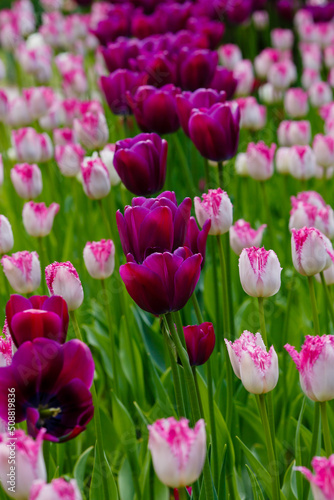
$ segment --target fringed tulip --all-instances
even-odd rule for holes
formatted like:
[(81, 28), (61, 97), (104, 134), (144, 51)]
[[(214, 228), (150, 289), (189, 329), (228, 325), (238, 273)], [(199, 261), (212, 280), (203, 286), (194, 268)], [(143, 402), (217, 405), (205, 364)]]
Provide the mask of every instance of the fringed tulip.
[(267, 251), (263, 248), (250, 247), (242, 250), (239, 260), (239, 271), (241, 284), (245, 292), (249, 295), (255, 297), (269, 297), (275, 294), (279, 291), (281, 284), (281, 270), (280, 263), (275, 252), (272, 250)]
[(311, 489), (313, 494), (314, 500), (331, 500), (334, 496), (334, 455), (332, 455), (328, 458), (324, 457), (313, 457), (311, 464), (314, 470), (314, 476), (310, 470), (302, 466), (295, 467), (295, 471), (300, 471), (311, 484)]
[(202, 194), (202, 200), (196, 196), (194, 200), (196, 216), (200, 226), (203, 227), (205, 223), (208, 219), (211, 220), (211, 227), (209, 231), (209, 235), (214, 235), (223, 234), (230, 230), (233, 220), (233, 206), (226, 192), (219, 188), (215, 190), (210, 189), (208, 194)]
[(11, 169), (10, 174), (11, 180), (16, 191), (19, 196), (24, 199), (29, 200), (33, 199), (37, 197), (41, 194), (43, 186), (42, 181), (42, 177), (41, 172), (39, 168), (36, 164), (31, 164), (24, 163), (22, 164), (17, 164)]
[(8, 252), (13, 248), (14, 242), (13, 234), (11, 226), (9, 221), (4, 215), (0, 215), (0, 255), (4, 254)]
[(30, 494), (29, 500), (82, 500), (82, 497), (76, 481), (77, 480), (71, 479), (69, 482), (62, 478), (53, 479), (49, 484), (42, 480), (34, 482), (31, 489)]
[(328, 205), (324, 207), (320, 208), (308, 203), (299, 201), (293, 201), (296, 199), (292, 199), (293, 207), (290, 213), (289, 229), (300, 229), (304, 227), (313, 227), (317, 229), (330, 239), (334, 238), (334, 210)]
[(314, 191), (305, 191), (298, 194), (297, 197), (292, 197), (291, 200), (292, 205), (294, 205), (298, 203), (299, 202), (310, 204), (320, 209), (322, 208), (326, 208), (326, 203), (322, 197), (318, 192)]
[(321, 233), (318, 229), (312, 227), (310, 228), (304, 227), (298, 230), (292, 228), (292, 236), (291, 240), (292, 250), (292, 259), (295, 269), (304, 276), (312, 276), (325, 270), (330, 267), (332, 262), (331, 257), (333, 254), (333, 250), (332, 245), (326, 236)]
[[(8, 326), (7, 319), (5, 319), (4, 327), (3, 329), (2, 336), (0, 336), (0, 367), (2, 367), (9, 366), (12, 362), (13, 353), (13, 349), (14, 345), (12, 339)], [(0, 428), (1, 426), (1, 418), (0, 420)]]
[(39, 258), (37, 252), (20, 251), (11, 255), (13, 256), (4, 255), (1, 260), (4, 272), (12, 288), (19, 293), (30, 293), (36, 290), (40, 286), (41, 278), (41, 268)]
[(73, 265), (69, 262), (60, 263), (55, 262), (46, 267), (45, 272), (46, 280), (49, 291), (51, 295), (60, 295), (67, 302), (68, 308), (71, 311), (79, 308), (83, 301), (83, 290), (79, 276)]
[(189, 428), (189, 422), (184, 417), (179, 421), (175, 420), (173, 416), (169, 418), (158, 420), (153, 424), (148, 426), (149, 432), (149, 442), (148, 446), (151, 451), (154, 469), (160, 481), (170, 487), (175, 488), (185, 487), (197, 480), (201, 473), (203, 468), (206, 454), (206, 436), (204, 419), (199, 420), (193, 429)]
[(276, 148), (276, 144), (272, 144), (269, 148), (262, 140), (258, 143), (249, 143), (247, 149), (246, 153), (247, 157), (248, 171), (250, 176), (257, 180), (263, 181), (269, 179), (273, 175), (274, 171), (274, 157)]
[(262, 225), (256, 230), (250, 227), (250, 223), (243, 220), (244, 219), (239, 219), (235, 224), (230, 227), (229, 234), (229, 238), (231, 247), (234, 252), (238, 255), (240, 255), (243, 249), (253, 247), (259, 247), (261, 244), (264, 230), (267, 227), (266, 224)]
[(83, 188), (85, 193), (89, 198), (94, 199), (100, 199), (105, 197), (109, 194), (111, 186), (110, 181), (109, 173), (107, 168), (102, 161), (95, 152), (92, 157), (85, 157), (81, 165), (81, 171), (83, 182)]
[(84, 249), (83, 254), (85, 265), (89, 273), (94, 279), (98, 279), (102, 280), (107, 278), (113, 274), (115, 263), (115, 246), (112, 240), (104, 240), (104, 239), (98, 242), (87, 242)]
[(46, 207), (45, 203), (35, 203), (32, 201), (25, 203), (22, 214), (23, 220), (23, 224), (28, 234), (35, 237), (40, 237), (47, 236), (51, 232), (55, 215), (57, 214), (60, 208), (59, 204), (53, 203), (48, 207)]
[(207, 322), (199, 325), (187, 326), (183, 328), (187, 351), (189, 358), (190, 366), (199, 366), (207, 362), (211, 355), (215, 346), (215, 332), (212, 323)]

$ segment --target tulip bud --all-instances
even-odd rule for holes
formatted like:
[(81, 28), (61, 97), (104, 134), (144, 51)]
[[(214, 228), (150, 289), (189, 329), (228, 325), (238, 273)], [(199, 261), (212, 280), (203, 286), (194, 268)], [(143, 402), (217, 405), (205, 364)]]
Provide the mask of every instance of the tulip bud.
[(248, 171), (250, 176), (257, 180), (263, 181), (269, 179), (273, 175), (274, 171), (274, 166), (273, 162), (276, 148), (276, 144), (272, 144), (270, 148), (262, 141), (258, 143), (249, 143), (247, 149), (246, 153), (247, 157)]
[(95, 279), (105, 279), (112, 275), (114, 270), (115, 260), (115, 248), (114, 243), (110, 240), (104, 240), (104, 239), (99, 242), (87, 242), (84, 249), (83, 254), (85, 265), (90, 275)]
[(239, 256), (244, 248), (255, 247), (259, 247), (261, 244), (264, 230), (267, 227), (266, 224), (262, 225), (256, 230), (251, 228), (250, 224), (242, 219), (239, 219), (234, 225), (230, 227), (229, 233), (231, 249)]
[(110, 179), (111, 186), (115, 186), (119, 184), (121, 180), (114, 166), (114, 160), (116, 145), (114, 144), (107, 144), (99, 153), (103, 163), (104, 163), (108, 170)]
[(316, 134), (313, 141), (313, 151), (314, 151), (317, 164), (325, 168), (327, 168), (334, 165), (334, 138), (330, 136), (325, 136), (321, 134)]
[(107, 124), (106, 119), (103, 113), (99, 112), (96, 113), (92, 112), (86, 112), (81, 119), (74, 119), (74, 129), (75, 133), (82, 145), (89, 150), (102, 148), (108, 142), (109, 132)]
[[(16, 430), (14, 437), (4, 433), (0, 435), (0, 480), (5, 491), (13, 498), (21, 500), (30, 498), (29, 493), (35, 480), (41, 480), (46, 481), (47, 477), (46, 469), (43, 456), (43, 450), (42, 446), (45, 429), (39, 431), (36, 441), (29, 436), (27, 436), (23, 430)], [(9, 483), (13, 453), (13, 445), (15, 448), (15, 472), (16, 470), (14, 485), (11, 490)]]
[(4, 272), (12, 288), (19, 293), (30, 293), (37, 289), (40, 285), (41, 279), (41, 269), (38, 254), (35, 252), (22, 251), (12, 254), (12, 256), (4, 255), (1, 260)]
[(148, 426), (149, 432), (149, 442), (148, 446), (151, 452), (154, 469), (160, 481), (170, 487), (175, 488), (185, 487), (197, 480), (201, 473), (203, 468), (206, 454), (206, 439), (205, 424), (203, 419), (199, 420), (193, 429), (189, 428), (189, 424), (187, 419), (183, 418), (179, 421), (175, 420), (173, 416), (169, 418), (158, 420), (153, 424)]
[(297, 179), (306, 180), (310, 178), (315, 175), (316, 167), (316, 162), (315, 155), (312, 149), (308, 146), (292, 146), (290, 149), (290, 174)]
[(279, 375), (278, 362), (278, 357), (272, 345), (267, 353), (266, 348), (260, 333), (253, 334), (248, 331), (244, 331), (240, 338), (233, 343), (225, 339), (231, 363), (235, 374), (242, 382), (247, 391), (254, 394), (264, 394), (274, 389), (277, 384)]
[(230, 228), (233, 221), (233, 206), (226, 192), (219, 188), (215, 190), (210, 189), (207, 194), (202, 194), (202, 200), (196, 196), (194, 200), (196, 216), (200, 226), (203, 227), (206, 220), (211, 219), (211, 227), (209, 233), (211, 235), (225, 234)]
[(211, 355), (215, 346), (215, 332), (212, 323), (206, 322), (199, 325), (187, 326), (183, 328), (189, 360), (191, 366), (199, 366), (205, 363)]
[(85, 151), (80, 144), (69, 143), (62, 145), (55, 145), (55, 159), (62, 174), (66, 177), (75, 177), (80, 171), (81, 164), (83, 160), (85, 155)]
[(42, 191), (42, 176), (39, 167), (35, 164), (30, 165), (26, 163), (21, 164), (17, 164), (11, 169), (10, 174), (11, 180), (15, 189), (17, 193), (21, 198), (30, 200), (39, 196)]
[(32, 486), (29, 499), (38, 500), (82, 500), (82, 497), (76, 481), (73, 479), (68, 482), (62, 478), (52, 479), (51, 483), (48, 484), (44, 481), (35, 481)]
[(94, 199), (100, 199), (107, 196), (109, 194), (111, 186), (110, 183), (109, 173), (107, 168), (102, 161), (95, 152), (92, 157), (85, 157), (81, 165), (81, 170), (83, 182), (83, 188), (85, 193), (89, 198)]
[(42, 237), (47, 235), (51, 232), (54, 219), (55, 216), (58, 212), (60, 207), (58, 203), (53, 203), (48, 207), (46, 207), (45, 203), (35, 203), (32, 201), (25, 203), (22, 214), (23, 218), (23, 224), (28, 234), (35, 237)]
[(239, 271), (241, 284), (245, 292), (249, 295), (255, 297), (269, 297), (275, 294), (279, 291), (281, 283), (281, 270), (280, 263), (275, 252), (272, 250), (267, 251), (263, 248), (250, 247), (242, 250), (239, 260)]
[(13, 248), (14, 242), (12, 229), (9, 221), (4, 215), (0, 215), (0, 255), (8, 252)]
[(311, 489), (313, 494), (314, 500), (325, 500), (329, 499), (334, 498), (334, 485), (333, 481), (334, 459), (334, 453), (328, 459), (325, 457), (313, 457), (311, 464), (314, 470), (315, 474), (313, 476), (310, 470), (303, 466), (295, 467), (294, 470), (301, 472), (311, 484)]
[(49, 291), (51, 295), (60, 295), (67, 303), (69, 311), (79, 308), (82, 303), (84, 298), (82, 285), (78, 274), (71, 262), (67, 262), (61, 263), (55, 262), (46, 267), (45, 272), (46, 280)]
[(290, 173), (290, 148), (288, 147), (281, 147), (277, 149), (275, 160), (276, 168), (277, 172), (283, 175), (286, 175)]
[(292, 228), (292, 236), (291, 240), (292, 250), (292, 259), (295, 269), (304, 276), (312, 276), (329, 268), (332, 262), (331, 257), (333, 254), (333, 250), (332, 245), (328, 238), (317, 229), (312, 227), (310, 228), (305, 227), (298, 230)]

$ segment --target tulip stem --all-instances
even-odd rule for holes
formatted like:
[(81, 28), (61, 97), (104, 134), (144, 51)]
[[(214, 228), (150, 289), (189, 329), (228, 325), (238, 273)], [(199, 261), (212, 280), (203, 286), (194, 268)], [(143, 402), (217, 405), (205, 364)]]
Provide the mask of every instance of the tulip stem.
[(260, 323), (260, 327), (262, 339), (267, 349), (268, 345), (267, 335), (266, 331), (265, 318), (264, 310), (263, 297), (258, 297), (259, 315)]
[(204, 418), (204, 413), (203, 406), (200, 394), (197, 375), (196, 366), (191, 366), (195, 383), (198, 400), (200, 409), (201, 417), (202, 418)]
[(74, 311), (69, 311), (70, 319), (71, 317), (72, 324), (76, 338), (83, 342), (83, 337), (82, 337), (75, 313)]
[(189, 498), (188, 494), (187, 493), (186, 488), (180, 488), (178, 489), (179, 495), (179, 499), (182, 500), (188, 500)]
[(308, 282), (310, 295), (312, 311), (313, 316), (314, 328), (315, 335), (320, 335), (320, 331), (318, 315), (317, 309), (316, 298), (314, 288), (313, 278), (312, 276), (308, 276)]
[(329, 457), (332, 453), (332, 449), (330, 431), (328, 422), (327, 409), (327, 403), (325, 400), (324, 402), (320, 402), (321, 417), (322, 427), (323, 437), (325, 448), (326, 456)]
[(222, 161), (219, 161), (218, 164), (218, 171), (219, 187), (222, 189), (224, 189), (224, 184), (223, 169), (223, 165)]
[(111, 228), (105, 209), (102, 200), (100, 199), (101, 200), (97, 200), (99, 205), (104, 223), (108, 235), (110, 239), (112, 239), (114, 242)]
[(327, 287), (324, 275), (324, 274), (323, 270), (320, 274), (321, 280), (324, 290), (326, 298), (327, 306), (333, 325), (334, 325), (334, 311), (331, 299), (329, 293), (328, 287)]
[(234, 314), (233, 301), (232, 288), (231, 273), (230, 250), (229, 236), (229, 232), (226, 232), (224, 236), (225, 240), (226, 267), (226, 275), (228, 295), (229, 316), (230, 324), (230, 338), (234, 340), (235, 336), (235, 329)]
[(44, 245), (43, 239), (42, 237), (38, 237), (39, 251), (40, 257), (40, 261), (42, 273), (42, 290), (44, 295), (48, 294), (47, 293), (46, 280), (45, 282), (44, 275), (47, 260), (46, 251)]
[(267, 193), (265, 182), (266, 181), (260, 181), (260, 184), (262, 193), (263, 201), (263, 205), (265, 210), (265, 214), (267, 225), (269, 240), (270, 248), (273, 249), (274, 247), (274, 239), (272, 229), (271, 216)]
[(277, 467), (276, 457), (273, 445), (268, 416), (266, 406), (264, 393), (259, 395), (257, 395), (257, 401), (264, 431), (267, 449), (269, 466), (269, 470), (271, 478), (272, 492), (272, 500), (280, 500), (280, 494), (279, 475)]
[(191, 297), (192, 301), (194, 307), (197, 320), (199, 324), (200, 324), (204, 322), (204, 320), (198, 301), (195, 292), (194, 292)]
[(119, 383), (118, 378), (117, 359), (116, 348), (115, 335), (112, 318), (111, 316), (110, 305), (107, 300), (108, 296), (104, 279), (101, 279), (101, 285), (104, 297), (104, 302), (106, 306), (107, 312), (108, 326), (111, 346), (112, 356), (113, 371), (114, 381), (114, 388), (117, 396), (119, 393)]
[(179, 311), (172, 313), (173, 318), (177, 328), (177, 332), (181, 341), (182, 345), (185, 350), (187, 350), (186, 345), (183, 328), (181, 316)]
[[(312, 464), (311, 463), (312, 458), (316, 455), (317, 445), (319, 432), (320, 414), (320, 404), (317, 402), (315, 402), (314, 410), (313, 429), (312, 434), (312, 438), (310, 452), (309, 456), (308, 465)], [(303, 500), (307, 500), (309, 495), (310, 482), (309, 481), (305, 481), (305, 487), (303, 493)]]
[(210, 177), (209, 166), (208, 159), (206, 158), (204, 158), (204, 167), (205, 175), (206, 185), (206, 189), (208, 190), (210, 186)]

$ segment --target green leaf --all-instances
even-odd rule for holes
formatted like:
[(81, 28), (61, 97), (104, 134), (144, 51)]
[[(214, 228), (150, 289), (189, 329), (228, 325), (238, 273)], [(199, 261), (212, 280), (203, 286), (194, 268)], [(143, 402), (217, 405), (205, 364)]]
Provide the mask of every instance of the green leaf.
[(237, 435), (236, 438), (240, 444), (241, 447), (251, 467), (255, 472), (261, 483), (266, 493), (270, 498), (272, 493), (271, 484), (271, 478), (269, 473), (264, 467), (258, 460), (251, 451), (242, 441)]
[(74, 467), (73, 474), (74, 479), (76, 479), (79, 488), (82, 493), (84, 489), (84, 478), (86, 466), (89, 455), (94, 448), (95, 447), (91, 446), (82, 453), (78, 458)]
[(97, 450), (97, 445), (95, 449), (93, 470), (92, 479), (90, 487), (90, 500), (100, 500), (104, 497), (103, 482), (107, 483), (108, 496), (108, 500), (119, 500), (118, 490), (110, 467), (108, 462), (105, 456), (102, 464), (101, 464)]
[(246, 468), (250, 478), (251, 484), (252, 489), (253, 493), (254, 500), (264, 500), (264, 499), (261, 488), (255, 475), (250, 467), (246, 464)]
[(289, 466), (286, 472), (284, 477), (282, 490), (288, 500), (297, 500), (302, 497), (299, 496), (297, 490), (297, 475), (295, 471), (294, 472), (295, 461), (293, 461)]

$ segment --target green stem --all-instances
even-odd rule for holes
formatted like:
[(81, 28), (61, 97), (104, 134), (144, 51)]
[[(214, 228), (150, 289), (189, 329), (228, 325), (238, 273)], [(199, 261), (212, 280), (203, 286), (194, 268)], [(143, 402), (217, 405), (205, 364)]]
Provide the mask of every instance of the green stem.
[(266, 331), (265, 318), (264, 312), (263, 297), (258, 297), (259, 314), (260, 324), (261, 335), (264, 343), (267, 348), (268, 346), (267, 335)]
[(104, 206), (101, 199), (99, 200), (97, 200), (99, 205), (104, 223), (106, 229), (109, 237), (110, 238), (114, 241), (112, 232), (108, 217), (107, 216)]
[(209, 166), (208, 159), (206, 158), (204, 158), (204, 167), (205, 175), (206, 185), (206, 189), (208, 190), (210, 186), (210, 179)]
[(231, 339), (235, 339), (235, 324), (234, 320), (235, 314), (234, 316), (233, 297), (232, 291), (231, 268), (230, 249), (229, 236), (229, 232), (226, 232), (224, 236), (225, 241), (224, 244), (224, 250), (226, 258), (226, 277), (227, 283), (228, 299), (229, 313), (230, 327)]
[(320, 331), (318, 315), (317, 309), (316, 298), (314, 288), (313, 278), (312, 276), (308, 276), (308, 282), (310, 295), (311, 303), (313, 318), (315, 335), (320, 335)]
[(265, 214), (267, 225), (269, 240), (270, 248), (273, 249), (274, 247), (274, 243), (273, 230), (271, 220), (271, 216), (269, 204), (267, 195), (266, 186), (264, 181), (260, 181), (260, 184), (262, 193), (263, 201), (263, 205), (265, 210)]
[(218, 172), (219, 186), (222, 190), (224, 187), (223, 170), (223, 164), (220, 160), (220, 162), (218, 162)]
[(264, 394), (259, 394), (257, 398), (258, 405), (263, 427), (266, 442), (268, 457), (269, 467), (268, 467), (270, 474), (271, 478), (272, 494), (272, 500), (280, 500), (280, 491), (279, 478), (276, 459), (275, 453), (272, 440), (269, 422), (266, 406)]
[(72, 324), (75, 334), (76, 338), (83, 342), (83, 338), (78, 324), (76, 316), (74, 311), (69, 311), (70, 319), (71, 317)]
[(180, 311), (179, 311), (172, 313), (173, 318), (177, 328), (177, 332), (182, 344), (183, 348), (187, 351), (186, 345), (183, 328), (181, 316)]
[(179, 488), (178, 491), (179, 495), (179, 499), (182, 500), (188, 500), (189, 498), (187, 493), (186, 488)]
[(323, 437), (325, 448), (326, 456), (329, 457), (332, 453), (332, 449), (330, 431), (328, 422), (327, 409), (327, 403), (325, 400), (324, 402), (320, 402), (321, 417), (322, 427)]
[[(310, 466), (312, 458), (316, 455), (319, 431), (320, 415), (320, 404), (316, 402), (315, 404), (314, 411), (313, 428), (311, 445), (308, 463)], [(303, 500), (307, 500), (309, 495), (309, 491), (310, 485), (309, 481), (306, 481), (306, 482), (303, 494)]]
[(108, 296), (104, 279), (101, 279), (101, 285), (104, 297), (104, 304), (106, 305), (107, 313), (108, 325), (111, 347), (112, 361), (113, 367), (114, 385), (114, 389), (117, 396), (119, 393), (119, 382), (118, 377), (117, 360), (116, 343), (115, 338), (114, 325), (111, 314), (110, 305), (107, 300)]
[(333, 325), (334, 325), (334, 311), (331, 299), (329, 294), (329, 290), (326, 284), (325, 277), (324, 278), (324, 274), (323, 270), (320, 274), (321, 280), (325, 294), (326, 298), (327, 306)]
[(40, 257), (40, 261), (42, 273), (42, 287), (43, 295), (47, 295), (47, 288), (44, 274), (45, 272), (46, 262), (48, 262), (44, 245), (43, 239), (42, 237), (38, 237), (39, 251)]
[(196, 366), (192, 366), (192, 370), (196, 388), (197, 396), (199, 404), (201, 416), (204, 420), (204, 413), (203, 406), (200, 394), (197, 375)]
[(203, 323), (204, 321), (204, 319), (201, 311), (200, 308), (195, 292), (194, 292), (191, 297), (192, 301), (194, 307), (197, 320), (199, 324)]

